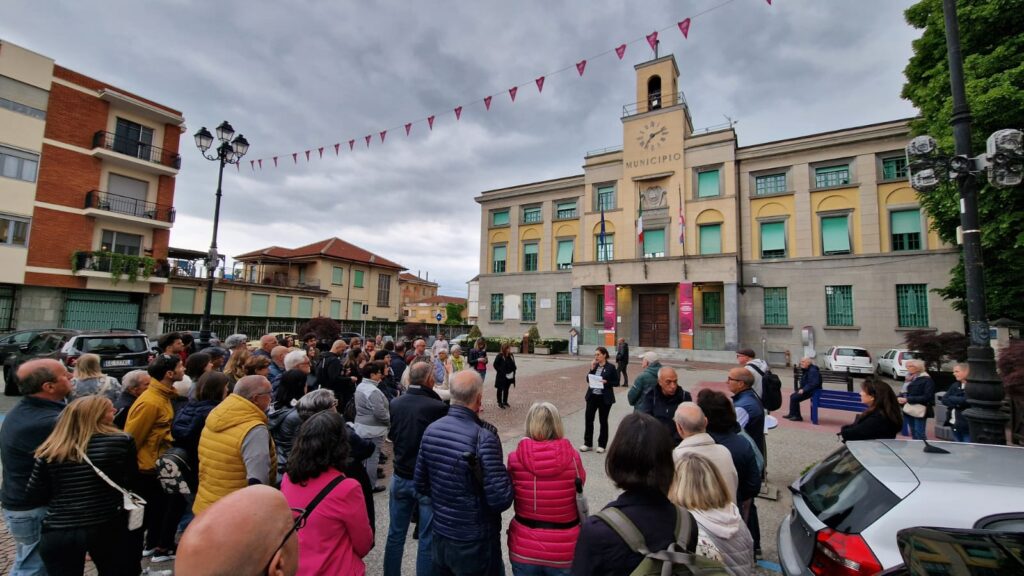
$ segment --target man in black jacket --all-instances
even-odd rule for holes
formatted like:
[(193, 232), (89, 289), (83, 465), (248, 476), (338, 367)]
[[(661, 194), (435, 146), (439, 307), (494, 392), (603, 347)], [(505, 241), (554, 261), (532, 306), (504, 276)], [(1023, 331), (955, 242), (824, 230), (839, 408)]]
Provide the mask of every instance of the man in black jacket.
[(4, 520), (16, 544), (14, 561), (11, 570), (12, 574), (46, 574), (38, 548), (42, 523), (47, 507), (31, 500), (26, 492), (34, 463), (34, 452), (51, 433), (73, 388), (66, 368), (58, 361), (51, 359), (39, 359), (24, 363), (17, 371), (18, 387), (24, 398), (7, 414), (0, 432), (0, 459), (2, 463), (2, 487), (0, 491)]
[[(317, 375), (317, 383), (320, 388), (330, 389), (338, 399), (351, 397), (354, 392), (348, 389), (352, 388), (351, 378), (342, 377), (343, 361), (348, 344), (343, 340), (338, 339), (334, 342), (330, 350), (322, 355)], [(347, 395), (343, 393), (343, 389), (348, 390)]]
[(816, 391), (822, 389), (822, 382), (820, 372), (817, 366), (813, 364), (812, 358), (806, 357), (800, 360), (800, 366), (802, 370), (800, 381), (799, 389), (790, 395), (789, 410), (785, 418), (792, 421), (803, 421), (800, 410), (800, 403), (812, 397)]
[(629, 387), (628, 381), (628, 377), (626, 372), (629, 360), (629, 346), (624, 338), (619, 338), (617, 342), (616, 360), (616, 367), (619, 373), (620, 381), (619, 386), (625, 387)]
[(647, 413), (659, 421), (671, 433), (673, 440), (673, 445), (677, 445), (681, 440), (675, 424), (674, 417), (676, 410), (680, 404), (691, 401), (691, 395), (679, 386), (677, 373), (673, 367), (665, 366), (658, 370), (658, 385), (647, 392), (638, 408), (639, 412)]
[(424, 432), (429, 425), (447, 414), (447, 407), (433, 389), (435, 382), (431, 363), (417, 361), (409, 369), (409, 387), (407, 392), (391, 401), (390, 406), (391, 424), (388, 436), (393, 443), (394, 469), (389, 499), (390, 520), (384, 560), (384, 576), (399, 576), (401, 572), (403, 551), (409, 524), (415, 508), (419, 511), (419, 536), (417, 560), (417, 575), (430, 574), (433, 570), (432, 540), (431, 536), (432, 504), (429, 496), (417, 494), (413, 480), (419, 448)]

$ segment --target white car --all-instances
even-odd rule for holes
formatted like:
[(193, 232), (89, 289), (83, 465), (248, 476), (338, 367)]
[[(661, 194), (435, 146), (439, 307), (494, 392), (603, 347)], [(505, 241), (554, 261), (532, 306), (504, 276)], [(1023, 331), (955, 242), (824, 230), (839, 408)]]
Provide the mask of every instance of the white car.
[(907, 376), (906, 363), (907, 360), (920, 359), (919, 353), (903, 349), (889, 349), (877, 358), (876, 374), (888, 375), (895, 379), (903, 379)]
[(826, 370), (843, 372), (848, 371), (855, 374), (871, 374), (875, 371), (875, 367), (872, 362), (870, 354), (865, 348), (854, 346), (830, 346), (826, 351), (824, 355), (824, 367)]

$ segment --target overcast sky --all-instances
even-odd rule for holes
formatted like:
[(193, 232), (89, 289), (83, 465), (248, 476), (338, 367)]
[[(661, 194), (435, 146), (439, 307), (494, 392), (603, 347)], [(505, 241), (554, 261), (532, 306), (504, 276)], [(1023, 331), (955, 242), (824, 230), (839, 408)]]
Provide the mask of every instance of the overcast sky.
[[(212, 129), (226, 118), (252, 145), (240, 171), (225, 171), (219, 248), (230, 256), (271, 245), (294, 247), (335, 235), (438, 280), (443, 294), (465, 296), (467, 281), (479, 272), (480, 206), (472, 199), (485, 190), (581, 173), (586, 151), (622, 144), (621, 109), (634, 98), (634, 65), (653, 56), (643, 36), (660, 29), (661, 54), (675, 53), (695, 128), (736, 120), (740, 146), (910, 116), (916, 111), (899, 97), (912, 40), (918, 35), (902, 18), (910, 0), (774, 0), (690, 0), (627, 2), (622, 0), (330, 1), (247, 2), (238, 0), (4, 0), (0, 37), (55, 59), (61, 65), (183, 111), (187, 124), (175, 197), (178, 215), (170, 245), (206, 251), (210, 240), (217, 163), (202, 160), (191, 136), (201, 125)], [(708, 10), (693, 20), (686, 40), (675, 23)], [(248, 159), (265, 158), (262, 172), (252, 173)], [(574, 63), (588, 58), (584, 76), (578, 77)], [(547, 75), (542, 94), (532, 83), (540, 75)], [(612, 49), (628, 42), (621, 62)], [(521, 85), (514, 104), (506, 90)], [(428, 131), (425, 117), (436, 114), (433, 131)], [(458, 123), (451, 109), (465, 106)], [(489, 112), (481, 98), (495, 96)], [(335, 142), (342, 142), (340, 158), (333, 155)], [(348, 150), (349, 139), (357, 139), (355, 153)], [(415, 121), (408, 138), (403, 125)], [(375, 135), (368, 149), (362, 137)], [(383, 145), (377, 133), (389, 130)], [(276, 171), (269, 157), (280, 156)], [(315, 149), (326, 146), (323, 161)]]

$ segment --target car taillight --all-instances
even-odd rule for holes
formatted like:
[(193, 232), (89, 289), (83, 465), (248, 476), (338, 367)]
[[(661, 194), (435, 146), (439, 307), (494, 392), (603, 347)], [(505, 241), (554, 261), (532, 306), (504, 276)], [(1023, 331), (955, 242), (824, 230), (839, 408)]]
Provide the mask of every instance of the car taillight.
[(77, 362), (78, 356), (68, 355), (65, 359), (65, 363), (68, 368), (73, 368)]
[(826, 528), (817, 533), (814, 553), (811, 561), (810, 568), (813, 573), (820, 576), (862, 576), (872, 575), (882, 570), (880, 563), (860, 535), (838, 532), (832, 529)]

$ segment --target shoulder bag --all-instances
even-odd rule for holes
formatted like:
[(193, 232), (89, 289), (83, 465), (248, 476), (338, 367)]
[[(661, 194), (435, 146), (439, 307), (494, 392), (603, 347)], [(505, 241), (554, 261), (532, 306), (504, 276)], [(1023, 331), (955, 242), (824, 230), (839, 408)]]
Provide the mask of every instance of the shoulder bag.
[(574, 468), (576, 473), (575, 484), (575, 493), (576, 505), (580, 522), (583, 522), (589, 515), (589, 505), (586, 497), (583, 493), (583, 482), (578, 469), (578, 464), (574, 457), (573, 459)]
[(85, 453), (82, 453), (83, 460), (90, 465), (99, 477), (112, 487), (123, 495), (123, 508), (128, 514), (128, 528), (130, 532), (142, 528), (146, 501), (136, 494), (123, 488), (112, 480), (103, 472), (99, 468), (95, 466)]
[(925, 418), (927, 411), (927, 406), (920, 404), (915, 404), (907, 403), (903, 405), (902, 411), (909, 416), (917, 418)]

